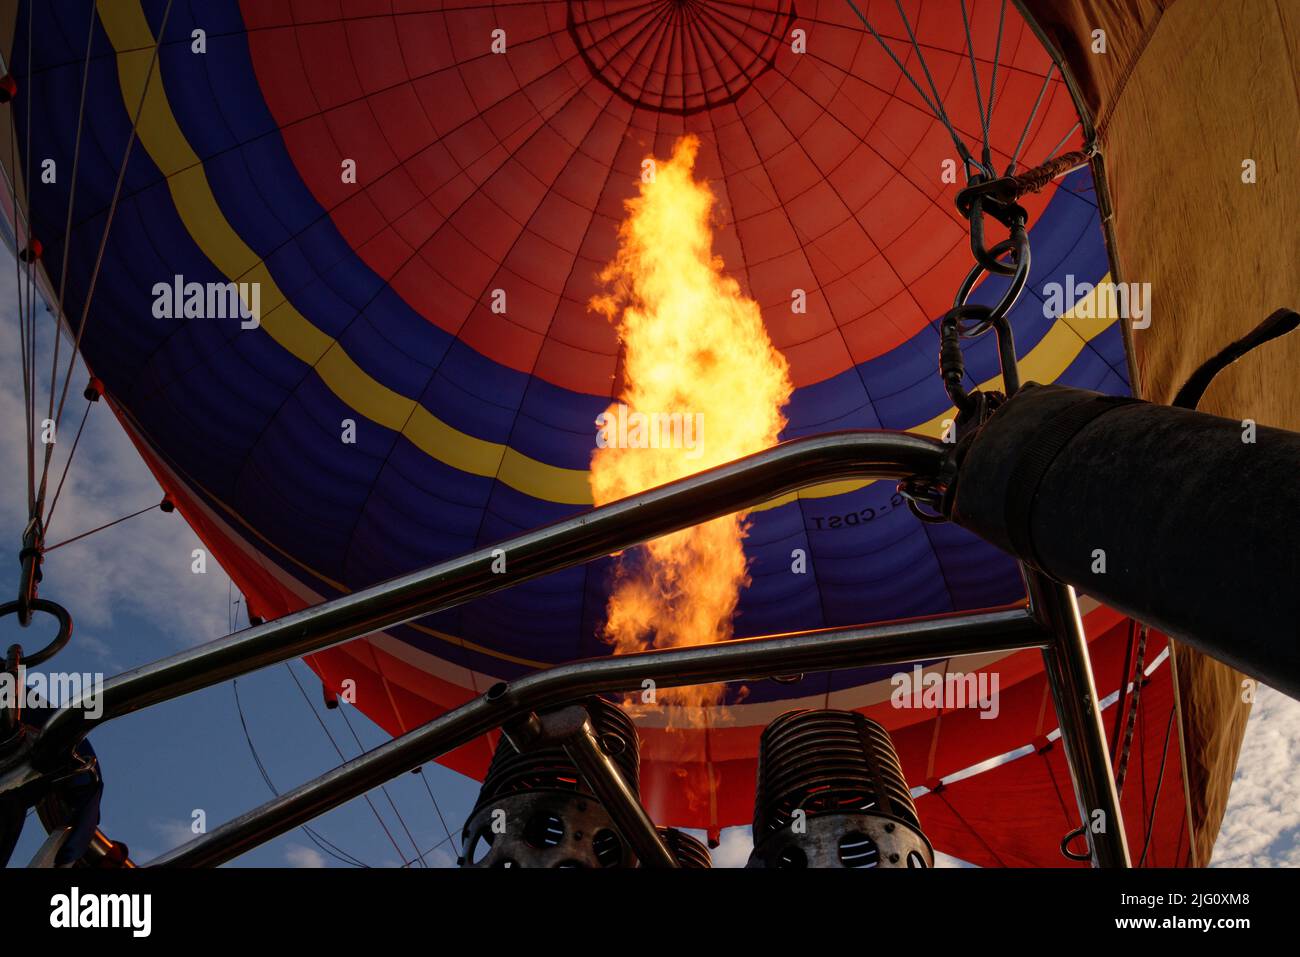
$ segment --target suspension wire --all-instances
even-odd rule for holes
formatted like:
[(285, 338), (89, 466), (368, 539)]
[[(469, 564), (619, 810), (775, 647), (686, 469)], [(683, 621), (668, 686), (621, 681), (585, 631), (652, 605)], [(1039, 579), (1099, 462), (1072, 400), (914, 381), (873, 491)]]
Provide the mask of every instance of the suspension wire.
[(1032, 125), (1049, 85), (1056, 65), (1054, 60), (1049, 65), (1039, 92), (1031, 112), (1018, 140), (1010, 162), (1006, 169), (1005, 175), (1009, 176), (1013, 174), (1025, 140)]
[(1079, 130), (1081, 124), (1077, 122), (1054, 147), (1048, 154), (1041, 165), (1045, 164), (1051, 160), (1065, 143)]
[[(28, 505), (29, 519), (36, 515), (35, 494), (35, 435), (31, 396), (33, 391), (32, 371), (29, 367), (27, 343), (27, 326), (23, 305), (21, 256), (16, 255), (14, 259), (15, 269), (15, 285), (18, 302), (18, 320), (20, 336), (20, 359), (23, 387), (23, 404), (25, 424)], [(11, 189), (15, 211), (15, 241), (17, 241), (19, 200), (16, 183)], [(16, 152), (11, 139), (11, 169), (16, 161)], [(13, 139), (17, 139), (16, 124)]]
[[(995, 50), (992, 69), (988, 107), (985, 125), (985, 132), (986, 146), (988, 146), (989, 132), (991, 125), (996, 94), (996, 86), (1002, 41), (1006, 6), (1006, 0), (1001, 0), (1000, 12)], [(991, 168), (991, 160), (987, 160), (989, 164)]]
[[(280, 791), (275, 787), (268, 770), (255, 746), (238, 691), (238, 678), (232, 682), (236, 705), (246, 743), (262, 778), (274, 796), (280, 796)], [(444, 821), (443, 826), (449, 836), (421, 853), (408, 828), (406, 837), (411, 838), (416, 857), (408, 859), (397, 844), (367, 794), (366, 800), (380, 825), (397, 851), (403, 867), (409, 867), (417, 863), (426, 867), (425, 858), (453, 838)], [(325, 854), (347, 865), (360, 868), (370, 868), (369, 864), (335, 844), (304, 823), (300, 829)], [(341, 759), (347, 760), (326, 725), (324, 725), (292, 668), (286, 663), (286, 667), (313, 714), (331, 742)], [(233, 596), (233, 579), (228, 579), (228, 633), (233, 633), (237, 620), (240, 600)], [(394, 812), (401, 821), (401, 816), (393, 804)], [(349, 729), (356, 733), (349, 721)]]
[(1146, 831), (1143, 849), (1137, 865), (1140, 869), (1144, 865), (1154, 833), (1154, 821), (1158, 806), (1158, 802), (1165, 775), (1166, 767), (1169, 751), (1169, 744), (1174, 724), (1174, 719), (1178, 712), (1178, 708), (1171, 708), (1156, 785), (1153, 794), (1150, 812), (1146, 820)]
[[(253, 760), (263, 780), (274, 796), (278, 797), (280, 793), (274, 784), (267, 769), (254, 744), (238, 690), (237, 677), (232, 683), (237, 710), (243, 732)], [(368, 868), (369, 866), (363, 861), (324, 838), (307, 825), (302, 825), (300, 830), (323, 852), (344, 864), (355, 867)]]
[(921, 53), (907, 17), (898, 1), (895, 2), (930, 86), (934, 93), (934, 101), (924, 92), (916, 80), (894, 53), (853, 0), (846, 0), (849, 6), (873, 37), (930, 109), (932, 113), (946, 128), (964, 162), (968, 165), (978, 165), (965, 144), (957, 133), (944, 110), (942, 102), (925, 60)]
[[(983, 140), (982, 153), (983, 164), (987, 172), (992, 169), (989, 139), (989, 121), (984, 109), (975, 54), (967, 9), (966, 0), (961, 0), (960, 4), (965, 32), (968, 56), (971, 67), (977, 110), (981, 124)], [(990, 95), (990, 110), (992, 99)]]
[(44, 520), (43, 529), (48, 531), (56, 507), (63, 487), (68, 476), (71, 464), (87, 421), (89, 412), (94, 403), (87, 400), (86, 407), (68, 456), (66, 460), (48, 512)]
[(934, 104), (941, 119), (947, 127), (963, 155), (963, 159), (973, 164), (974, 161), (964, 143), (960, 139), (947, 115), (939, 92), (906, 13), (903, 8), (900, 0), (894, 0), (896, 7), (917, 57), (934, 97)]
[[(423, 862), (419, 854), (419, 845), (413, 836), (402, 815), (398, 809), (386, 785), (382, 785), (381, 790), (388, 802), (390, 807), (400, 824), (423, 866)], [(340, 707), (338, 711), (357, 745), (359, 752), (363, 752), (366, 750), (349, 718), (345, 709)]]
[(423, 866), (428, 867), (424, 859), (431, 854), (445, 845), (454, 838), (449, 832), (448, 836), (418, 855), (416, 859), (404, 863), (402, 867), (410, 867), (418, 860)]
[(436, 813), (449, 840), (453, 838), (453, 834), (447, 823), (434, 794), (423, 765), (420, 770), (420, 778), (428, 793)]
[[(237, 687), (238, 679), (233, 680), (234, 697), (246, 741), (254, 761), (264, 781), (274, 796), (279, 796), (279, 792), (272, 781), (270, 775), (253, 742)], [(301, 829), (320, 850), (344, 864), (364, 868), (369, 867), (363, 861), (340, 848), (304, 824)], [(243, 599), (235, 597), (233, 590), (233, 580), (228, 575), (228, 598), (227, 602), (228, 622), (228, 635), (234, 632), (238, 617), (238, 608)]]
[[(288, 662), (284, 662), (286, 667), (307, 704), (313, 716), (324, 731), (327, 737), (342, 761), (348, 760), (330, 730), (320, 717), (302, 685), (293, 671)], [(370, 808), (380, 827), (397, 853), (399, 860), (406, 861), (407, 857), (396, 841), (368, 793), (361, 796)], [(412, 841), (414, 853), (419, 854), (419, 847)], [(386, 792), (386, 787), (380, 786)]]
[(78, 112), (68, 206), (63, 237), (62, 258), (59, 284), (55, 301), (55, 338), (50, 377), (50, 391), (47, 417), (54, 420), (54, 396), (57, 386), (59, 354), (62, 336), (60, 335), (69, 265), (71, 257), (71, 243), (76, 190), (92, 47), (95, 31), (96, 5), (92, 2), (89, 6), (90, 16), (87, 31), (86, 49)]
[(42, 550), (46, 553), (80, 540), (98, 532), (116, 525), (160, 507), (162, 503), (156, 503), (145, 508), (77, 535), (45, 548)]
[[(168, 0), (161, 22), (148, 69), (146, 73), (139, 102), (134, 115), (97, 252), (65, 376), (62, 391), (56, 412), (53, 417), (56, 430), (60, 420), (71, 381), (73, 368), (78, 352), (101, 269), (108, 240), (118, 206), (130, 156), (137, 138), (138, 126), (157, 67), (160, 49), (174, 0)], [(36, 501), (42, 506), (53, 447), (47, 444), (44, 467)]]
[[(26, 342), (28, 353), (24, 360), (28, 363), (31, 389), (28, 397), (34, 440), (36, 433), (36, 381), (35, 308), (32, 275), (36, 265), (36, 249), (33, 240), (31, 174), (31, 154), (33, 46), (35, 0), (29, 0), (28, 7), (27, 56), (27, 74), (26, 91), (28, 120), (25, 133), (25, 149), (26, 155), (23, 176), (23, 189), (26, 201), (26, 277), (27, 281), (26, 312), (27, 333)], [(22, 284), (20, 279), (19, 291), (20, 323), (23, 313)], [(41, 509), (38, 503), (34, 514), (38, 517)], [(50, 442), (46, 450), (53, 450)], [(33, 474), (35, 456), (33, 450)], [(11, 115), (16, 112), (11, 106)]]
[[(34, 371), (29, 360), (27, 325), (27, 315), (24, 307), (22, 257), (21, 242), (22, 238), (20, 218), (27, 222), (27, 251), (30, 255), (30, 217), (26, 197), (20, 194), (20, 165), (17, 158), (17, 146), (19, 133), (14, 99), (9, 108), (11, 131), (9, 168), (13, 174), (7, 181), (14, 211), (14, 233), (15, 253), (14, 260), (15, 292), (18, 302), (18, 321), (20, 336), (20, 361), (23, 385), (23, 403), (25, 420), (29, 518), (35, 516), (35, 446), (36, 436), (34, 418)], [(30, 103), (30, 83), (28, 94)]]

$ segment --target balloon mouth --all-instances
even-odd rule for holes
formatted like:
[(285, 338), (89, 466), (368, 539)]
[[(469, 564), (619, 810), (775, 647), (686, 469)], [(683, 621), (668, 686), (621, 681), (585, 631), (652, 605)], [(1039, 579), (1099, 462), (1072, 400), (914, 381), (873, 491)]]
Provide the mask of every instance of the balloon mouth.
[(679, 0), (657, 5), (633, 4), (627, 10), (610, 12), (608, 2), (593, 0), (568, 0), (568, 33), (594, 77), (627, 103), (657, 112), (687, 115), (736, 101), (764, 72), (772, 68), (782, 44), (788, 41), (796, 13), (794, 0), (757, 0), (746, 13), (723, 15), (703, 0)]

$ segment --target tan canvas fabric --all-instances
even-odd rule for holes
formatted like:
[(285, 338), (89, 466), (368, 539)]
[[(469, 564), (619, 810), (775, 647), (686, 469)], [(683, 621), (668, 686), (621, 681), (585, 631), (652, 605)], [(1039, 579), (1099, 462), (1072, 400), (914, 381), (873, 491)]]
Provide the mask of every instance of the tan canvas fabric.
[[(1300, 98), (1295, 85), (1300, 58), (1300, 7), (1274, 0), (1027, 0), (1025, 7), (1059, 49), (1097, 128), (1113, 213), (1114, 258), (1124, 281), (1151, 282), (1152, 327), (1133, 334), (1142, 395), (1166, 403), (1196, 367), (1280, 307), (1300, 308)], [(1177, 649), (1191, 805), (1196, 828), (1196, 863), (1208, 863), (1226, 803), (1249, 707), (1242, 699), (1242, 675), (1186, 647)], [(1300, 431), (1300, 334), (1261, 347), (1219, 376), (1201, 403), (1202, 410)], [(1107, 32), (1107, 54), (1093, 54), (1088, 47), (1091, 31), (1100, 28)], [(1243, 161), (1255, 160), (1257, 183), (1242, 183)]]
[[(1133, 67), (1139, 60), (1166, 7), (1171, 6), (1176, 0), (1023, 0), (1020, 5), (1063, 58), (1090, 118), (1098, 122), (1104, 120), (1108, 108), (1115, 103)], [(1093, 30), (1105, 31), (1106, 54), (1092, 54)]]

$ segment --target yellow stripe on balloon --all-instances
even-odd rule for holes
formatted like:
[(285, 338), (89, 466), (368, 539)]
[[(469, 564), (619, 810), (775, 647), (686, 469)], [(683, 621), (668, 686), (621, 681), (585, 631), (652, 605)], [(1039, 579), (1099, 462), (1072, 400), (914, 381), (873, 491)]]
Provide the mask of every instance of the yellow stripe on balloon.
[[(165, 176), (178, 214), (201, 251), (227, 279), (260, 283), (263, 308), (261, 328), (291, 354), (311, 367), (338, 398), (363, 417), (401, 434), (430, 456), (462, 472), (495, 478), (533, 497), (575, 506), (592, 504), (586, 470), (562, 469), (533, 459), (503, 445), (472, 437), (443, 422), (414, 400), (393, 391), (367, 374), (334, 339), (322, 332), (292, 306), (258, 255), (244, 242), (221, 211), (200, 160), (184, 136), (170, 106), (162, 82), (156, 79), (148, 85), (137, 128), (138, 140)], [(155, 39), (139, 4), (112, 0), (98, 0), (97, 12), (118, 55), (119, 82), (128, 114), (135, 115), (152, 64)]]
[[(228, 280), (260, 283), (262, 307), (261, 328), (278, 344), (310, 367), (340, 400), (362, 417), (401, 434), (423, 452), (458, 471), (493, 478), (536, 499), (571, 505), (592, 504), (587, 471), (553, 466), (527, 456), (508, 446), (480, 439), (457, 430), (412, 399), (395, 392), (366, 373), (336, 341), (295, 309), (258, 255), (242, 239), (221, 211), (201, 162), (177, 122), (159, 77), (149, 82), (137, 128), (138, 141), (165, 176), (177, 213), (201, 251)], [(155, 40), (139, 2), (97, 0), (98, 15), (117, 54), (119, 83), (128, 115), (134, 115), (152, 65)], [(1115, 320), (1078, 320), (1071, 313), (1059, 320), (1021, 363), (1022, 379), (1053, 382), (1095, 337)], [(825, 498), (866, 487), (870, 481), (830, 482), (771, 500), (754, 510), (764, 510), (801, 498)], [(955, 416), (951, 409), (910, 431), (935, 437), (941, 436), (944, 420)], [(982, 387), (996, 386), (996, 378)]]

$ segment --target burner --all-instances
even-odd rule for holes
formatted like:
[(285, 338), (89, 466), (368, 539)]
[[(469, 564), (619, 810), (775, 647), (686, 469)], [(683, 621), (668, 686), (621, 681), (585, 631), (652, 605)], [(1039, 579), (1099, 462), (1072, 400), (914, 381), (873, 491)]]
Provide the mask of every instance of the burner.
[(855, 712), (811, 710), (787, 712), (767, 726), (761, 739), (753, 832), (755, 847), (747, 866), (754, 868), (804, 868), (933, 867), (933, 851), (921, 831), (919, 819), (890, 738), (881, 725)]

